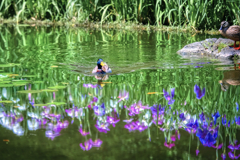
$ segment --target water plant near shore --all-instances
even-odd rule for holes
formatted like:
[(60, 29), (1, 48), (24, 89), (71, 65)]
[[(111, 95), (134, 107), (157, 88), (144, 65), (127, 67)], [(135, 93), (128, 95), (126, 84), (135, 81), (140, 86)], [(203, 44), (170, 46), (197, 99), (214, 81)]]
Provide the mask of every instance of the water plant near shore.
[(239, 13), (239, 3), (232, 1), (227, 2), (220, 0), (160, 0), (122, 0), (92, 1), (76, 0), (58, 1), (54, 0), (50, 1), (37, 1), (21, 0), (16, 3), (16, 2), (9, 0), (3, 0), (0, 4), (0, 18), (8, 19), (12, 17), (14, 22), (23, 22), (30, 19), (34, 22), (30, 23), (37, 23), (48, 19), (53, 22), (45, 22), (51, 25), (57, 21), (66, 23), (71, 23), (74, 25), (79, 23), (100, 22), (100, 26), (108, 22), (116, 22), (120, 25), (123, 25), (127, 22), (134, 22), (146, 24), (150, 24), (160, 26), (165, 25), (183, 27), (189, 26), (195, 30), (205, 29), (218, 29), (221, 21), (226, 19), (235, 24), (240, 24)]

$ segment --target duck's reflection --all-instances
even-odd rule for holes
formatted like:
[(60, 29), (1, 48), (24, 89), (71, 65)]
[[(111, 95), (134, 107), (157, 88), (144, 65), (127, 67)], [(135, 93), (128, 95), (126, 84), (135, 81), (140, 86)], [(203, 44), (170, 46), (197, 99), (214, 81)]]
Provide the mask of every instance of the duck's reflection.
[(227, 71), (223, 73), (224, 75), (223, 79), (218, 82), (221, 84), (221, 88), (223, 91), (227, 91), (230, 85), (234, 85), (235, 86), (240, 85), (240, 64), (237, 68), (236, 64), (234, 64), (234, 70), (228, 71)]

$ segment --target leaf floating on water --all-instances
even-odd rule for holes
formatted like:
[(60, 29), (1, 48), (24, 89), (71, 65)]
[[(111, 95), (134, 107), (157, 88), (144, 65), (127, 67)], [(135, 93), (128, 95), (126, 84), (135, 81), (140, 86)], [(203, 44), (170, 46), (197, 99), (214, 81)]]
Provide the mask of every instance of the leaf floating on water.
[(0, 67), (12, 67), (16, 65), (13, 63), (9, 63), (7, 64), (0, 64)]
[(43, 91), (40, 90), (24, 90), (20, 91), (16, 91), (19, 93), (39, 93)]
[(0, 101), (0, 103), (14, 103), (12, 101), (6, 100), (2, 100), (4, 101)]
[(55, 65), (51, 66), (53, 68), (57, 68), (59, 66), (53, 66)]
[(0, 84), (0, 87), (13, 87), (13, 84)]
[(43, 106), (47, 106), (49, 104), (35, 104), (32, 106), (38, 107), (39, 105), (39, 107)]
[(47, 87), (50, 89), (63, 89), (67, 87), (68, 86), (56, 86), (52, 87)]
[(40, 83), (45, 83), (42, 81), (34, 81), (33, 83), (35, 84)]
[(57, 92), (59, 90), (49, 89), (44, 89), (41, 91), (52, 92)]
[(1, 84), (11, 83), (11, 81), (0, 81), (0, 85)]
[(67, 103), (63, 102), (50, 102), (52, 103), (47, 103), (47, 105), (57, 105), (55, 106), (61, 105), (65, 105)]
[(14, 108), (18, 108), (20, 106), (14, 106)]
[(26, 78), (36, 77), (36, 75), (22, 75), (24, 76), (20, 76)]

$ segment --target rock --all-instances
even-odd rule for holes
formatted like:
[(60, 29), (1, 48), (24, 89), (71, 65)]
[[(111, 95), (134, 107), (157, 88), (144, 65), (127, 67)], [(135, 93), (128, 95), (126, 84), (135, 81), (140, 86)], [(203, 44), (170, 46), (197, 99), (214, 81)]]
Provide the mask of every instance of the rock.
[(219, 44), (221, 44), (230, 45), (234, 43), (234, 41), (229, 39), (221, 38), (219, 38), (214, 44), (212, 47), (208, 48), (209, 50), (214, 51), (218, 49)]
[(176, 52), (182, 56), (195, 55), (197, 56), (198, 55), (204, 54), (206, 53), (206, 49), (204, 47), (201, 42), (196, 42), (189, 44), (185, 46), (180, 50)]
[[(222, 38), (216, 39), (218, 38), (211, 38), (200, 42), (195, 42), (187, 45), (182, 48), (181, 50), (177, 51), (178, 54), (184, 57), (191, 57), (208, 56), (212, 56), (216, 58), (223, 59), (233, 59), (234, 55), (238, 55), (239, 58), (240, 56), (240, 50), (236, 50), (228, 46), (231, 45), (235, 42), (233, 40)], [(221, 52), (220, 50), (221, 48)]]
[(226, 59), (233, 59), (234, 55), (240, 56), (240, 50), (236, 50), (233, 48), (231, 48), (228, 46), (224, 48), (217, 54), (216, 55), (215, 57), (217, 58)]
[(207, 39), (203, 41), (201, 41), (201, 43), (205, 48), (209, 48), (212, 47), (217, 40), (217, 38), (209, 38), (211, 39)]

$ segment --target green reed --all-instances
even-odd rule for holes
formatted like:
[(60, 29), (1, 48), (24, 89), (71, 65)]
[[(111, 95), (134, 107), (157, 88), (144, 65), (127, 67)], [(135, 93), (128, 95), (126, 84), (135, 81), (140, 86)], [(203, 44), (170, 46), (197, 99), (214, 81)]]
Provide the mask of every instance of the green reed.
[(239, 13), (240, 11), (238, 3), (232, 2), (228, 2), (221, 0), (143, 0), (112, 0), (102, 1), (96, 0), (92, 1), (76, 0), (68, 0), (66, 1), (62, 0), (58, 1), (54, 0), (19, 0), (17, 1), (5, 0), (0, 1), (0, 17), (5, 19), (12, 18), (17, 22), (21, 22), (28, 19), (37, 20), (45, 20), (49, 19), (53, 21), (58, 21), (78, 23), (90, 21), (96, 21), (101, 22), (101, 24), (108, 22), (125, 22), (127, 21), (147, 24), (166, 25), (175, 26), (192, 27), (195, 29), (218, 29), (221, 21), (226, 20), (230, 21), (231, 23), (238, 24), (240, 23)]

